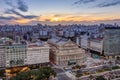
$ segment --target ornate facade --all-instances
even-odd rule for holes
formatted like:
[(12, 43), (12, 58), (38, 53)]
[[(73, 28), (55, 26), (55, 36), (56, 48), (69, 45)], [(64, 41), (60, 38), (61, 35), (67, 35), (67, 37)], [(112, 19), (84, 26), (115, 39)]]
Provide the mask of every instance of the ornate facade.
[(51, 50), (50, 55), (51, 62), (52, 62), (57, 65), (62, 66), (66, 66), (78, 64), (80, 65), (85, 62), (86, 58), (85, 50), (82, 49), (78, 47), (78, 45), (70, 40), (66, 41), (57, 40), (59, 41), (52, 40), (54, 41), (51, 40), (50, 42), (50, 40), (48, 41), (51, 46)]

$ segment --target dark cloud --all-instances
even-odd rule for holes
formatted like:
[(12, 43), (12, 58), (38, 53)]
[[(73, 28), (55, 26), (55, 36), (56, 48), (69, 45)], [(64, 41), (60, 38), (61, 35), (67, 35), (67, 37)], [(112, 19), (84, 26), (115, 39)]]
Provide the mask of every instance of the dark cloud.
[(18, 20), (18, 18), (11, 16), (8, 17), (0, 16), (0, 20)]
[(108, 7), (113, 6), (120, 5), (120, 0), (115, 0), (111, 1), (110, 3), (110, 1), (98, 4), (97, 7), (101, 7), (99, 8), (104, 7)]
[(31, 15), (27, 15), (22, 18), (30, 19), (37, 18), (39, 16)]
[(18, 5), (13, 4), (13, 1), (11, 0), (4, 0), (7, 5), (15, 9), (17, 9), (23, 12), (27, 12), (28, 10), (28, 5), (22, 0), (15, 0), (18, 2), (16, 4)]
[(10, 11), (9, 9), (5, 11), (5, 14), (14, 14), (21, 17), (26, 19), (30, 19), (37, 18), (39, 16), (31, 15), (24, 15), (19, 12), (12, 9)]
[(95, 0), (80, 0), (73, 3), (76, 4), (85, 4), (97, 1)]
[(12, 9), (11, 10), (9, 9), (5, 11), (5, 14), (14, 14), (21, 17), (23, 17), (25, 16), (16, 11)]
[(17, 6), (13, 5), (12, 0), (4, 0), (5, 3), (9, 6), (13, 8)]
[(10, 6), (11, 8), (12, 6), (12, 9), (8, 9), (3, 13), (8, 14), (14, 14), (21, 17), (26, 19), (30, 19), (37, 18), (39, 16), (31, 15), (24, 15), (19, 12), (18, 11), (18, 10), (23, 12), (27, 12), (28, 11), (28, 7), (24, 1), (22, 0), (15, 0), (17, 1), (16, 5), (17, 4), (16, 6), (14, 5), (12, 0), (4, 0), (6, 4)]
[(21, 1), (23, 0), (19, 0), (17, 1), (18, 7), (18, 9), (24, 12), (27, 12), (28, 11), (28, 7), (25, 2)]
[[(116, 6), (116, 5), (120, 5), (120, 0), (101, 0), (101, 2), (99, 2), (100, 0), (79, 0), (79, 1), (74, 2), (74, 4), (79, 4), (80, 5), (80, 4), (87, 4), (87, 3), (91, 3), (91, 2), (97, 2), (98, 4), (95, 7), (103, 8), (104, 7)], [(98, 2), (99, 2), (99, 3)]]

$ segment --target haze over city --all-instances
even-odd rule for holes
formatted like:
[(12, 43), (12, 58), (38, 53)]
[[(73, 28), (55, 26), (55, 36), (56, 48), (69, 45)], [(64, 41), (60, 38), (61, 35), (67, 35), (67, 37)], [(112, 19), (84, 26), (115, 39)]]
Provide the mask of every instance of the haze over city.
[(114, 24), (115, 23), (120, 24), (120, 0), (0, 0), (1, 4), (0, 2), (0, 24), (38, 24), (36, 23), (48, 24), (52, 25), (57, 24), (89, 24), (106, 23)]

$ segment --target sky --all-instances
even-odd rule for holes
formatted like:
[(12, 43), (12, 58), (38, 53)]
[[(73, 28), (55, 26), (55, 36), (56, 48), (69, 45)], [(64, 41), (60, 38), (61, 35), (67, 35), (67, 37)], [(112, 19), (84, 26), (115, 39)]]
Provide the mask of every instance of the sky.
[(0, 0), (0, 24), (38, 24), (36, 23), (48, 24), (52, 25), (57, 24), (92, 24), (105, 23), (109, 23), (111, 24), (116, 23), (120, 24), (120, 0)]

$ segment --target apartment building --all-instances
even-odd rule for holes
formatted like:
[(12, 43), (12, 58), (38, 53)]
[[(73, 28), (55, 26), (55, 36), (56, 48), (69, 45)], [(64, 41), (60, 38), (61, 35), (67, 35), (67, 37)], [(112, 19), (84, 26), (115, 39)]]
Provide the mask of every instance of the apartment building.
[(21, 66), (25, 65), (25, 64), (27, 57), (27, 49), (26, 44), (19, 43), (15, 43), (10, 40), (12, 39), (6, 38), (1, 38), (0, 41), (1, 41), (0, 48), (0, 67), (8, 67)]
[(6, 59), (5, 54), (5, 45), (0, 45), (0, 67), (5, 67), (5, 57)]
[(27, 48), (25, 44), (13, 44), (11, 45), (6, 45), (5, 48), (5, 55), (6, 53), (5, 57), (6, 55), (6, 59), (5, 63), (6, 67), (12, 67), (17, 66), (21, 66), (25, 65), (27, 57)]
[(49, 63), (49, 49), (50, 49), (49, 45), (45, 42), (36, 42), (34, 43), (28, 43), (27, 52), (27, 65), (38, 64), (45, 64)]

